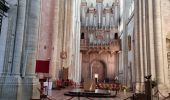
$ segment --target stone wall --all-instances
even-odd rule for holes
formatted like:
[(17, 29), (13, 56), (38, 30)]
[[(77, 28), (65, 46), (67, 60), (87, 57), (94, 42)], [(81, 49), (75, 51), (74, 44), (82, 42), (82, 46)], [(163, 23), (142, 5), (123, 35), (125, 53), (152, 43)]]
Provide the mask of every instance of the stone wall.
[[(162, 15), (161, 19), (162, 29), (163, 46), (164, 49), (163, 50), (164, 54), (163, 52), (164, 56), (164, 60), (165, 68), (166, 71), (166, 67), (167, 68), (169, 69), (167, 70), (168, 72), (166, 72), (165, 71), (166, 74), (165, 78), (166, 77), (168, 76), (166, 75), (170, 75), (170, 71), (169, 71), (168, 70), (169, 70), (170, 70), (170, 69), (168, 66), (167, 53), (168, 51), (164, 48), (166, 48), (166, 37), (167, 39), (169, 34), (170, 36), (170, 27), (169, 29), (170, 23), (170, 1), (168, 0), (163, 0), (165, 1), (161, 1), (161, 17)], [(167, 86), (168, 85), (170, 84), (170, 76), (168, 77), (169, 81), (166, 82)]]
[[(136, 86), (136, 90), (139, 92), (138, 90), (143, 91), (144, 87), (143, 86), (143, 82), (145, 81), (144, 76), (151, 74), (152, 74), (152, 79), (158, 82), (158, 87), (165, 95), (168, 90), (169, 84), (169, 80), (168, 76), (169, 74), (168, 69), (167, 58), (166, 39), (169, 35), (169, 26), (170, 10), (169, 12), (170, 1), (168, 0), (161, 1), (161, 0), (148, 1), (146, 0), (134, 0), (134, 12), (132, 9), (133, 5), (131, 1), (126, 1), (120, 0), (120, 19), (116, 20), (120, 21), (119, 26), (119, 35), (122, 42), (122, 52), (119, 53), (119, 66), (121, 74), (122, 82), (127, 85), (131, 85), (131, 81)], [(130, 52), (129, 50), (128, 37), (131, 36), (131, 46), (132, 50)], [(130, 65), (132, 66), (132, 70), (131, 71), (129, 67)], [(129, 75), (131, 74), (135, 74), (135, 76)], [(133, 27), (133, 23), (134, 25), (134, 30)], [(132, 11), (132, 15), (130, 14)]]

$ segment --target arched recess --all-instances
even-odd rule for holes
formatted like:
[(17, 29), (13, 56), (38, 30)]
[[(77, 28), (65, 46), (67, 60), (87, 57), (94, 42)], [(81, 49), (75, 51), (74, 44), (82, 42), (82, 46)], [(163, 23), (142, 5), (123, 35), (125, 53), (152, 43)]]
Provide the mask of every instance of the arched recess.
[(118, 39), (118, 33), (115, 33), (114, 38), (114, 39)]
[(81, 34), (81, 39), (85, 39), (85, 35), (83, 31)]
[(90, 77), (91, 79), (94, 78), (94, 74), (98, 74), (98, 80), (99, 82), (103, 82), (107, 77), (107, 66), (105, 62), (101, 60), (95, 60), (91, 61), (89, 70), (90, 74)]

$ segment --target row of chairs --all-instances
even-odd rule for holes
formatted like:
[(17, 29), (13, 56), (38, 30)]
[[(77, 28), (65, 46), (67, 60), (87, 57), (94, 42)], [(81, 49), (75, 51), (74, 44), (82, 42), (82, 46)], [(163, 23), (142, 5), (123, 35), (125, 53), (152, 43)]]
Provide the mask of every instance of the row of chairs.
[(121, 88), (123, 88), (121, 84), (117, 83), (99, 83), (95, 85), (97, 86), (96, 87), (99, 89), (109, 90), (118, 91), (123, 89)]

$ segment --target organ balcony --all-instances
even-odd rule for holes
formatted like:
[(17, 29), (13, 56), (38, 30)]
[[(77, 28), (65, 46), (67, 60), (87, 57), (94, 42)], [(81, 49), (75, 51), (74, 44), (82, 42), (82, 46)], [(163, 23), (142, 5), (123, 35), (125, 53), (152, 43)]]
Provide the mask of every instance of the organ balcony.
[(89, 40), (85, 39), (81, 39), (80, 44), (80, 48), (81, 52), (89, 53), (92, 52), (96, 52), (100, 54), (100, 53), (105, 52), (109, 52), (111, 54), (115, 52), (120, 51), (120, 39), (112, 39), (114, 40), (107, 42), (109, 43), (103, 43), (105, 42), (101, 43), (90, 43)]

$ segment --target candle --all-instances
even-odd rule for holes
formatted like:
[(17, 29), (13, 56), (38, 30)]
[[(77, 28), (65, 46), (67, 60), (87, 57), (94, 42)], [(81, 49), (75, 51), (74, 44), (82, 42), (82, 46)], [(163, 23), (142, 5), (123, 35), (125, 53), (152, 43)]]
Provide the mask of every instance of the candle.
[(97, 78), (98, 78), (98, 74), (94, 74), (94, 77)]

